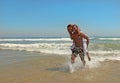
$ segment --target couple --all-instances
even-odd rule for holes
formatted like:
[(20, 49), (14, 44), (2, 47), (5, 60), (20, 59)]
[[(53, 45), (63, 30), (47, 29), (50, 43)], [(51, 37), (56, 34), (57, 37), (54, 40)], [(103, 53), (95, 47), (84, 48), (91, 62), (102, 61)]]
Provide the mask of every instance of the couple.
[(75, 25), (71, 24), (69, 24), (67, 27), (67, 29), (69, 33), (71, 40), (73, 40), (73, 45), (71, 47), (72, 54), (71, 57), (71, 61), (72, 65), (75, 61), (76, 56), (77, 58), (78, 53), (79, 55), (84, 66), (85, 66), (85, 62), (84, 55), (86, 54), (88, 58), (89, 62), (91, 59), (87, 50), (89, 42), (89, 37), (83, 33), (82, 33), (80, 29), (77, 25), (73, 24)]

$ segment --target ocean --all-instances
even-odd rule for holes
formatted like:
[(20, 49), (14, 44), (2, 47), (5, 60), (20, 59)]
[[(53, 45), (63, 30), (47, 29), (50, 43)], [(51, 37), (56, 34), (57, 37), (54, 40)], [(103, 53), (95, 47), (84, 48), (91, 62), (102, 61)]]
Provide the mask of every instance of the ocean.
[[(23, 38), (25, 37), (8, 38), (10, 37), (6, 38), (2, 37), (1, 39), (0, 37), (0, 49), (5, 51), (9, 50), (20, 51), (32, 52), (37, 53), (35, 52), (39, 53), (52, 54), (57, 54), (58, 56), (62, 56), (62, 55), (66, 56), (70, 56), (71, 52), (70, 47), (72, 44), (72, 40), (69, 39), (71, 38), (59, 37), (47, 37), (49, 38), (45, 37), (46, 38), (42, 37), (30, 37), (26, 38), (28, 37)], [(100, 59), (100, 58), (104, 60), (107, 59), (112, 59), (119, 60), (120, 58), (120, 37), (91, 37), (90, 40), (89, 48), (89, 52), (91, 56), (96, 57)]]
[[(9, 38), (11, 37), (6, 38), (2, 37), (1, 39), (0, 37), (0, 48), (2, 55), (1, 53), (0, 57), (4, 57), (5, 58), (5, 55), (3, 54), (11, 54), (7, 56), (11, 57), (13, 56), (20, 57), (24, 57), (23, 60), (26, 56), (36, 56), (35, 54), (31, 54), (31, 52), (34, 53), (41, 53), (40, 55), (46, 54), (50, 55), (48, 54), (55, 54), (59, 56), (70, 56), (71, 54), (70, 46), (72, 45), (72, 40), (70, 38), (64, 37), (44, 37), (46, 38), (42, 37), (13, 37)], [(98, 62), (99, 61), (103, 61), (107, 59), (108, 60), (120, 60), (120, 37), (90, 37), (89, 51), (90, 54), (93, 60)], [(11, 55), (12, 51), (14, 51), (13, 53), (17, 51), (18, 52), (20, 53), (16, 54), (18, 53), (15, 54), (12, 54)], [(23, 54), (18, 54), (23, 52), (26, 53), (28, 53), (28, 55), (27, 54), (21, 55)], [(3, 58), (0, 59), (1, 60), (5, 62), (6, 59), (3, 60)], [(18, 59), (20, 58), (16, 59), (16, 62)]]
[[(62, 74), (60, 74), (60, 72), (66, 72), (70, 69), (67, 68), (70, 66), (70, 60), (71, 52), (70, 47), (72, 44), (72, 40), (68, 37), (1, 37), (0, 40), (0, 65), (1, 67), (6, 65), (13, 64), (17, 62), (21, 62), (29, 59), (29, 60), (36, 57), (55, 57), (60, 57), (65, 58), (65, 59), (64, 63), (60, 62), (57, 64), (57, 62), (56, 58), (52, 60), (55, 61), (58, 67), (59, 68), (48, 68), (47, 70), (51, 72), (56, 72), (57, 70), (61, 76), (61, 77), (57, 75), (58, 77), (62, 79)], [(86, 68), (87, 70), (82, 70), (82, 64), (80, 58), (77, 58), (76, 61), (75, 65), (73, 65), (74, 69), (74, 72), (78, 72), (84, 76), (85, 72), (85, 71), (89, 72), (87, 71), (91, 72), (91, 75), (89, 76), (93, 76), (91, 78), (87, 78), (86, 77), (87, 81), (83, 80), (81, 81), (84, 83), (93, 83), (94, 81), (88, 82), (89, 81), (87, 80), (95, 79), (94, 76), (95, 76), (93, 72), (94, 72), (93, 70), (97, 71), (97, 75), (99, 78), (103, 75), (99, 74), (99, 70), (102, 74), (101, 70), (104, 71), (106, 69), (102, 69), (102, 66), (104, 68), (105, 68), (109, 71), (111, 70), (107, 69), (107, 68), (110, 68), (112, 66), (118, 66), (118, 68), (116, 72), (114, 70), (113, 73), (113, 77), (117, 77), (112, 80), (113, 82), (107, 80), (107, 81), (103, 78), (104, 80), (100, 82), (105, 83), (109, 82), (110, 83), (117, 83), (120, 81), (118, 77), (120, 77), (120, 74), (118, 74), (120, 70), (120, 66), (117, 65), (120, 63), (120, 37), (90, 37), (90, 41), (88, 50), (92, 60), (90, 62), (88, 61), (86, 56), (85, 55), (86, 64)], [(110, 74), (107, 75), (106, 78), (109, 78)], [(51, 61), (47, 63), (46, 64), (48, 67), (48, 63), (52, 63)], [(75, 77), (76, 75), (78, 73), (74, 73)], [(52, 83), (57, 83), (53, 81), (52, 81)], [(44, 66), (42, 63), (42, 67), (44, 67), (45, 63)], [(113, 70), (117, 68), (115, 68), (113, 67)], [(98, 78), (98, 81), (96, 81), (94, 82), (98, 82), (99, 80)], [(60, 81), (61, 82), (65, 83), (66, 82)], [(104, 72), (104, 73), (108, 73), (109, 72)], [(79, 81), (75, 82), (78, 83), (79, 83)], [(103, 66), (107, 64), (107, 66)], [(95, 70), (96, 67), (98, 69)], [(45, 78), (44, 80), (41, 81), (45, 81)], [(51, 67), (53, 66), (51, 65), (50, 65)], [(78, 79), (77, 76), (76, 79)], [(66, 80), (69, 78), (65, 79)], [(50, 78), (48, 81), (49, 82)], [(47, 62), (47, 60), (45, 61)], [(101, 68), (100, 70), (99, 68)], [(64, 73), (63, 75), (65, 75)], [(114, 82), (115, 81), (117, 82)]]

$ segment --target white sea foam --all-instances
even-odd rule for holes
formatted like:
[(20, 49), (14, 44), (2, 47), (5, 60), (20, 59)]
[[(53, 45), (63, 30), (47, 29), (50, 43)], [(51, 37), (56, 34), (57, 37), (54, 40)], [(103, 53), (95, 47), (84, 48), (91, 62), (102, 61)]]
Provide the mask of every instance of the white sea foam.
[(82, 62), (79, 57), (77, 57), (74, 64), (71, 64), (70, 58), (69, 60), (70, 61), (68, 61), (62, 65), (59, 69), (61, 71), (68, 72), (72, 73), (78, 70), (84, 69), (84, 68), (88, 68), (88, 69), (100, 67), (101, 63), (102, 62), (106, 60), (119, 60), (120, 62), (120, 56), (119, 55), (117, 56), (105, 56), (107, 57), (99, 56), (91, 56), (91, 59), (93, 60), (89, 61), (88, 60), (86, 55), (85, 58), (86, 63), (85, 67), (83, 66)]
[(90, 51), (91, 54), (95, 54), (98, 55), (99, 53), (99, 55), (112, 54), (120, 54), (120, 51), (118, 50), (112, 50), (108, 51), (98, 50), (96, 51)]
[(28, 44), (16, 44), (6, 43), (4, 44), (0, 44), (0, 49), (9, 49), (14, 50), (18, 50), (22, 51), (20, 50), (30, 51), (39, 52), (51, 54), (69, 54), (71, 53), (70, 49), (69, 51), (70, 43), (58, 43), (60, 44), (52, 43), (42, 43)]
[[(7, 43), (3, 43), (5, 44), (0, 44), (0, 49), (6, 49), (17, 50), (21, 50), (30, 51), (39, 52), (51, 54), (62, 54), (60, 55), (64, 54), (68, 54), (68, 56), (71, 52), (70, 49), (71, 43), (41, 43), (27, 44), (17, 44)], [(89, 51), (90, 54), (97, 55), (103, 55), (108, 54), (106, 55), (111, 54), (116, 55), (120, 54), (120, 51), (118, 50), (108, 50), (110, 51), (104, 50), (94, 50), (92, 51), (93, 50)]]
[(25, 39), (0, 39), (0, 41), (71, 41), (70, 38), (38, 38), (34, 39), (36, 38), (32, 39), (27, 38)]
[[(0, 41), (71, 41), (71, 39), (66, 37), (67, 38), (0, 38)], [(100, 37), (98, 38), (94, 37), (90, 37), (91, 40), (97, 39), (100, 40), (120, 40), (120, 37), (115, 37), (117, 38), (113, 37)]]
[(103, 40), (120, 40), (120, 38), (98, 38), (96, 39)]
[(99, 58), (92, 58), (91, 62), (90, 60), (89, 62), (85, 56), (86, 64), (87, 65), (83, 66), (82, 62), (79, 57), (77, 57), (74, 64), (73, 63), (72, 65), (70, 60), (63, 64), (59, 69), (61, 71), (68, 72), (72, 73), (78, 70), (81, 70), (87, 68), (95, 68), (100, 66), (100, 62)]

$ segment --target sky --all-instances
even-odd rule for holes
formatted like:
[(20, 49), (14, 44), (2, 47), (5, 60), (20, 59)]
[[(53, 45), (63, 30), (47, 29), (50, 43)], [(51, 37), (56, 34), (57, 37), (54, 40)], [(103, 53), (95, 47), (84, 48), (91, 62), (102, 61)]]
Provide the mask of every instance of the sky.
[(89, 36), (120, 36), (120, 1), (118, 0), (0, 0), (0, 36), (44, 36), (53, 36), (64, 37), (69, 36), (66, 26), (69, 24), (76, 24), (80, 27), (83, 32)]

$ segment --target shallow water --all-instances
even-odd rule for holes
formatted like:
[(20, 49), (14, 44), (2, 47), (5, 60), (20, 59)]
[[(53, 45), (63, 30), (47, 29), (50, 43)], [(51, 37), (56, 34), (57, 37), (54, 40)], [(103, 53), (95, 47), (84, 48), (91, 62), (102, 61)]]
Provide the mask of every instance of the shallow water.
[[(78, 56), (74, 65), (73, 66), (74, 70), (75, 71), (71, 72), (70, 67), (71, 66), (70, 61), (70, 55), (69, 57), (56, 55), (46, 55), (44, 56), (37, 56), (33, 58), (32, 57), (29, 59), (23, 60), (16, 62), (10, 63), (12, 64), (5, 65), (1, 67), (0, 68), (0, 83), (51, 83), (49, 82), (54, 83), (81, 83), (79, 82), (84, 83), (119, 83), (120, 81), (119, 76), (120, 78), (120, 72), (119, 74), (120, 68), (120, 61), (118, 60), (110, 60), (98, 61), (97, 63), (93, 61), (89, 62), (87, 60), (86, 67), (83, 67), (83, 66)], [(33, 54), (35, 55), (34, 52)]]

